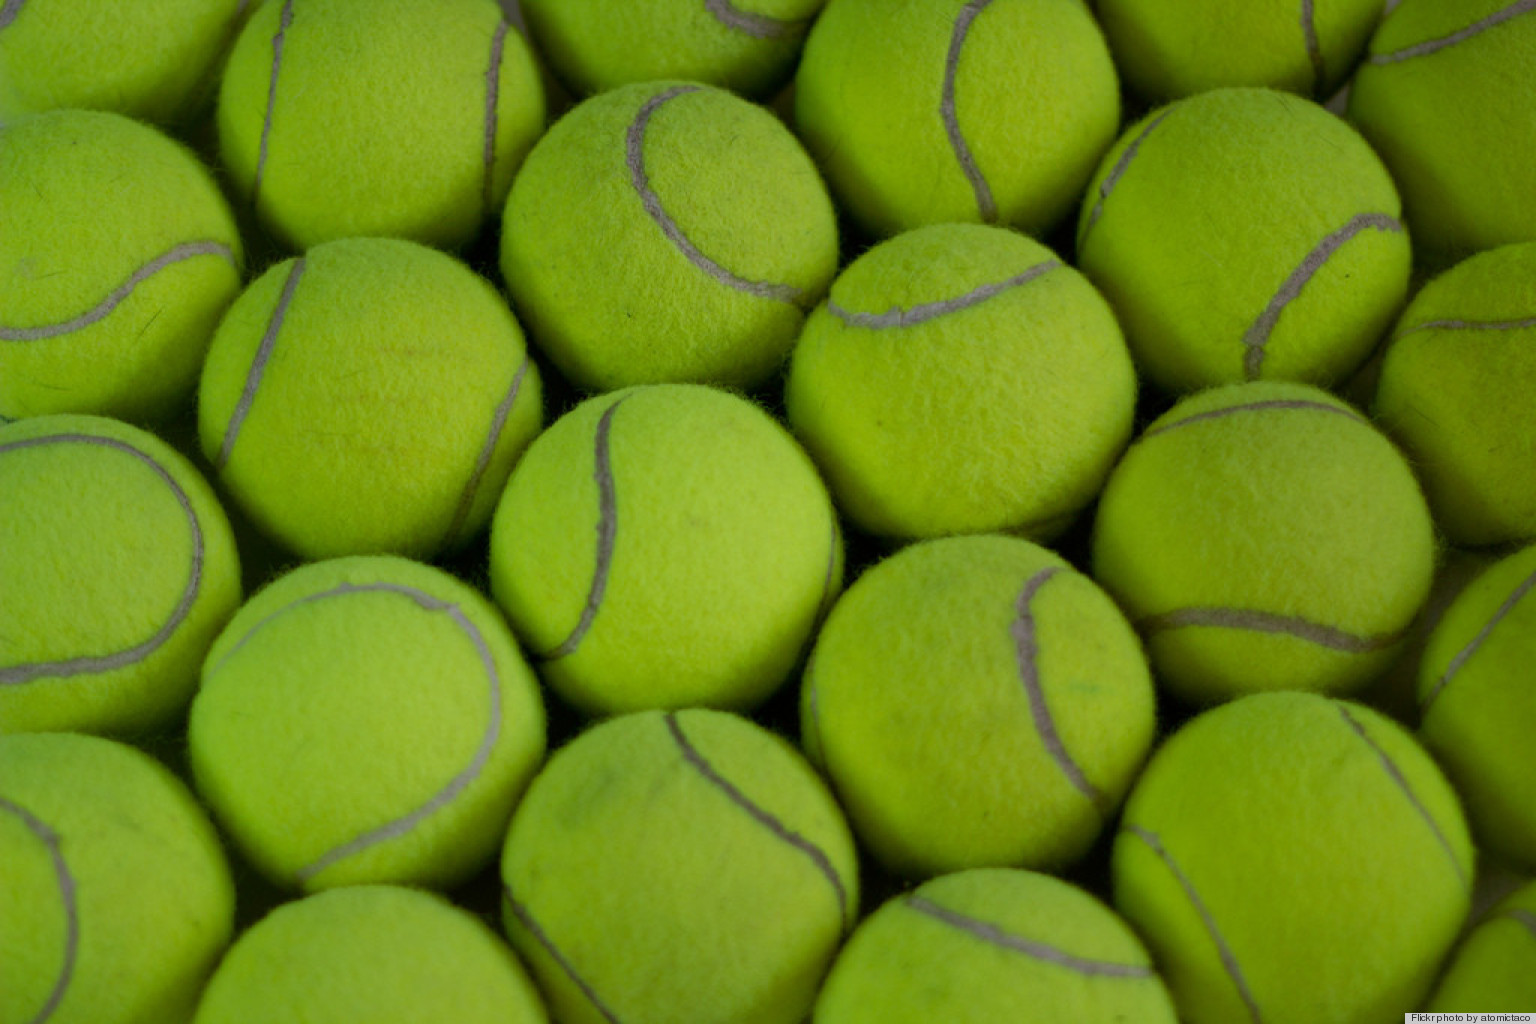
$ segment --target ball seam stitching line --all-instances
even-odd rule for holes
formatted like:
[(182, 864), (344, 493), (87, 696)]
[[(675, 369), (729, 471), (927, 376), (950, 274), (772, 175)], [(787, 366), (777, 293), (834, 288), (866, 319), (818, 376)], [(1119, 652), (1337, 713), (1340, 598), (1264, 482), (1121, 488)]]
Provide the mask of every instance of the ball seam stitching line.
[(1043, 943), (1010, 933), (991, 923), (959, 912), (914, 894), (901, 901), (904, 906), (971, 935), (991, 945), (1023, 954), (1033, 959), (1064, 968), (1078, 974), (1092, 976), (1134, 978), (1150, 978), (1154, 975), (1150, 966), (1089, 959)]
[(1433, 53), (1455, 45), (1503, 23), (1536, 9), (1536, 0), (1518, 0), (1507, 7), (1493, 13), (1455, 32), (1437, 39), (1424, 41), (1387, 54), (1372, 55), (1367, 62), (1377, 65), (1386, 65)]
[(505, 37), (509, 27), (506, 21), (500, 20), (492, 37), (491, 53), (486, 74), (486, 101), (484, 118), (482, 163), (483, 167), (483, 204), (487, 217), (494, 212), (493, 187), (494, 183), (495, 149), (498, 120), (499, 96), (499, 76), (504, 54)]
[(227, 467), (240, 431), (258, 392), (267, 365), (306, 264), (306, 257), (301, 256), (295, 259), (291, 266), (278, 301), (275, 305), (250, 367), (239, 398), (228, 422), (219, 452), (213, 461), (216, 469), (222, 470)]
[(1495, 919), (1500, 918), (1510, 919), (1525, 929), (1532, 937), (1536, 939), (1536, 913), (1522, 908), (1512, 908), (1499, 914), (1495, 915)]
[(1408, 327), (1397, 334), (1392, 340), (1397, 340), (1417, 332), (1426, 330), (1509, 331), (1536, 328), (1536, 316), (1523, 319), (1513, 320), (1492, 320), (1484, 321), (1453, 319), (1430, 320)]
[(253, 207), (258, 204), (268, 156), (270, 134), (273, 121), (273, 113), (277, 99), (278, 80), (282, 59), (282, 54), (287, 32), (292, 23), (294, 0), (285, 0), (279, 16), (279, 27), (272, 40), (273, 57), (269, 80), (267, 102), (262, 124), (257, 157), (257, 164), (253, 179), (251, 201)]
[(12, 327), (0, 326), (0, 341), (28, 342), (49, 339), (87, 328), (105, 319), (120, 305), (129, 298), (139, 285), (162, 270), (181, 262), (201, 256), (218, 256), (228, 261), (233, 267), (238, 267), (238, 262), (232, 249), (226, 244), (210, 240), (204, 240), (179, 244), (137, 268), (117, 287), (92, 308), (68, 321), (29, 327)]
[(201, 592), (205, 554), (205, 542), (202, 528), (190, 498), (168, 470), (147, 453), (117, 439), (81, 434), (54, 434), (0, 445), (0, 453), (55, 443), (77, 443), (100, 446), (126, 453), (149, 467), (168, 487), (187, 519), (192, 547), (191, 565), (187, 583), (172, 614), (153, 636), (131, 648), (108, 655), (83, 656), (62, 661), (34, 663), (0, 667), (0, 686), (23, 684), (42, 678), (63, 677), (114, 671), (147, 659), (166, 643), (187, 619)]
[(73, 977), (77, 959), (80, 936), (80, 925), (76, 882), (62, 853), (60, 836), (42, 820), (20, 805), (0, 795), (0, 812), (10, 813), (47, 848), (57, 882), (65, 914), (65, 928), (63, 962), (58, 976), (46, 1002), (27, 1024), (43, 1024), (52, 1017), (66, 994)]
[(1088, 234), (1103, 215), (1104, 205), (1128, 169), (1130, 164), (1149, 135), (1174, 111), (1169, 107), (1149, 121), (1121, 153), (1115, 164), (1100, 183), (1097, 190), (1098, 195), (1077, 240), (1079, 252), (1084, 247)]
[(1353, 410), (1323, 402), (1300, 399), (1274, 399), (1239, 404), (1200, 412), (1172, 422), (1153, 425), (1143, 432), (1137, 443), (1153, 437), (1166, 434), (1176, 429), (1190, 425), (1241, 413), (1274, 410), (1309, 410), (1341, 415), (1365, 425), (1365, 420)]
[(1317, 31), (1314, 0), (1301, 0), (1300, 9), (1300, 23), (1314, 77), (1313, 92), (1322, 89), (1326, 81), (1326, 71), (1321, 45)]
[(1455, 655), (1434, 687), (1421, 703), (1421, 714), (1427, 714), (1430, 707), (1470, 658), (1474, 656), (1501, 621), (1512, 612), (1516, 605), (1527, 596), (1536, 585), (1536, 572), (1521, 582), (1502, 603), (1469, 643)]
[(447, 543), (455, 542), (467, 519), (478, 491), (511, 412), (516, 402), (530, 362), (530, 357), (526, 352), (509, 387), (494, 412), (490, 428), (478, 454), (477, 459), (458, 503), (446, 534)]
[(679, 96), (702, 91), (704, 87), (696, 85), (673, 86), (650, 98), (643, 104), (626, 130), (625, 159), (632, 186), (650, 218), (686, 259), (719, 283), (738, 291), (758, 297), (800, 306), (804, 299), (803, 289), (787, 284), (749, 280), (738, 276), (699, 250), (665, 209), (659, 196), (652, 187), (644, 163), (644, 143), (650, 120), (658, 108)]
[(801, 32), (809, 19), (782, 19), (739, 9), (731, 0), (705, 0), (705, 8), (725, 27), (759, 39), (774, 39), (787, 38)]
[(824, 851), (814, 843), (789, 827), (768, 811), (755, 803), (727, 779), (720, 775), (686, 737), (675, 712), (667, 712), (664, 717), (670, 733), (686, 762), (710, 784), (781, 840), (803, 853), (832, 885), (838, 904), (838, 915), (845, 931), (852, 923), (848, 920), (848, 894), (843, 882)]
[(828, 312), (850, 326), (874, 329), (885, 329), (911, 326), (979, 305), (1000, 294), (1028, 283), (1062, 266), (1060, 261), (1052, 259), (1037, 264), (1016, 275), (1002, 281), (987, 283), (957, 297), (918, 304), (905, 308), (893, 306), (884, 313), (873, 313), (848, 310), (829, 298), (827, 305)]
[(611, 1024), (621, 1024), (620, 1019), (598, 996), (589, 983), (579, 975), (572, 964), (523, 905), (516, 900), (509, 885), (503, 885), (503, 894), (511, 910), (518, 920), (534, 937), (599, 1014)]
[(953, 27), (945, 62), (939, 112), (956, 159), (973, 192), (981, 220), (986, 223), (995, 223), (998, 218), (998, 210), (989, 184), (980, 169), (959, 124), (956, 108), (956, 81), (961, 52), (974, 20), (991, 4), (992, 0), (970, 0), (958, 15)]
[(0, 31), (6, 28), (18, 17), (27, 0), (7, 0), (0, 8)]
[(1199, 895), (1192, 882), (1155, 833), (1140, 826), (1132, 824), (1125, 827), (1127, 831), (1146, 844), (1165, 865), (1197, 913), (1216, 947), (1219, 959), (1245, 1005), (1253, 1024), (1262, 1024), (1262, 1015), (1234, 953), (1218, 927), (1212, 914)]
[(1406, 629), (1386, 634), (1357, 634), (1301, 617), (1241, 608), (1217, 606), (1190, 606), (1144, 617), (1136, 622), (1137, 629), (1145, 633), (1152, 633), (1183, 628), (1218, 628), (1247, 630), (1269, 634), (1289, 636), (1328, 649), (1348, 654), (1360, 654), (1391, 648), (1405, 637)]

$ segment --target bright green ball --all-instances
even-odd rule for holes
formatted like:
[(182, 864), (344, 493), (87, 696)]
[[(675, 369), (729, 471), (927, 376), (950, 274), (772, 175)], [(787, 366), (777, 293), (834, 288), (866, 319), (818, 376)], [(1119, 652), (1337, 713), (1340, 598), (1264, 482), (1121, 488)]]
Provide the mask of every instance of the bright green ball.
[(1450, 960), (1424, 1010), (1433, 1013), (1529, 1012), (1516, 1009), (1536, 1005), (1536, 883), (1528, 883), (1500, 903), (1469, 933)]

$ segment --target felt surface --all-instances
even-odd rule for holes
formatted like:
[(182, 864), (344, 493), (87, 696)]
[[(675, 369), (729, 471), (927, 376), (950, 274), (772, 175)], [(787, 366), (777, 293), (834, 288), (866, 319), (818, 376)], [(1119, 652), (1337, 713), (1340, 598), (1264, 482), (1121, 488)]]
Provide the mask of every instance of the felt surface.
[(830, 499), (808, 457), (766, 412), (734, 394), (696, 385), (652, 385), (588, 399), (535, 440), (509, 482), (491, 528), (491, 590), (535, 660), (542, 677), (563, 699), (589, 714), (700, 704), (737, 709), (755, 706), (784, 681), (841, 584), (843, 549)]
[(557, 122), (533, 149), (507, 200), (500, 264), (516, 310), (538, 345), (573, 383), (586, 390), (607, 390), (640, 383), (686, 381), (748, 386), (760, 383), (776, 370), (792, 346), (807, 311), (823, 296), (837, 268), (838, 244), (833, 208), (822, 181), (795, 136), (768, 112), (720, 89), (672, 81), (623, 86), (581, 103)]
[(166, 419), (186, 405), (217, 320), (239, 291), (244, 253), (233, 217), (212, 177), (187, 148), (151, 128), (115, 114), (70, 110), (19, 118), (0, 128), (0, 207), (5, 210), (5, 230), (0, 235), (0, 417), (11, 419), (51, 413), (92, 413), (136, 421)]
[(924, 1024), (941, 1019), (952, 1024), (988, 1024), (1004, 1020), (1052, 1019), (1094, 1024), (1134, 1021), (1146, 1024), (1175, 1024), (1173, 1006), (1145, 948), (1126, 924), (1093, 896), (1051, 876), (1009, 869), (977, 869), (940, 877), (886, 903), (859, 926), (840, 954), (816, 1003), (814, 1024)]
[(222, 82), (218, 113), (220, 152), (238, 191), (273, 235), (299, 250), (327, 240), (364, 235), (389, 235), (452, 248), (470, 240), (501, 208), (514, 173), (544, 125), (545, 99), (530, 47), (491, 0), (276, 0), (258, 8), (238, 37)]
[(1115, 307), (1140, 369), (1158, 386), (1174, 393), (1248, 379), (1292, 379), (1331, 385), (1362, 363), (1398, 312), (1407, 292), (1411, 255), (1396, 189), (1380, 159), (1349, 125), (1317, 104), (1273, 89), (1230, 88), (1199, 94), (1158, 109), (1128, 128), (1103, 158), (1083, 200), (1078, 227), (1078, 264)]
[(1397, 322), (1382, 366), (1374, 407), (1387, 431), (1405, 447), (1423, 484), (1438, 525), (1453, 542), (1470, 546), (1536, 540), (1536, 416), (1529, 399), (1536, 386), (1536, 241), (1502, 247), (1473, 256), (1433, 280), (1418, 293)]
[[(796, 78), (795, 124), (843, 207), (872, 236), (885, 237), (922, 224), (961, 221), (1009, 224), (1036, 235), (1065, 217), (1117, 129), (1120, 112), (1118, 81), (1106, 44), (1086, 6), (1078, 0), (998, 0), (987, 5), (948, 0), (831, 0), (810, 33)], [(979, 199), (977, 183), (982, 181), (991, 203)]]
[(386, 886), (352, 886), (315, 895), (279, 908), (241, 936), (220, 964), (198, 1006), (194, 1024), (335, 1024), (363, 1020), (379, 1024), (413, 1024), (434, 1019), (465, 1024), (543, 1024), (548, 1018), (531, 980), (506, 946), (484, 923), (438, 896), (416, 890)]
[(521, 330), (496, 289), (462, 263), (442, 253), (403, 240), (353, 239), (324, 244), (269, 269), (236, 300), (214, 336), (199, 388), (199, 427), (202, 449), (237, 503), (264, 532), (306, 558), (386, 552), (425, 557), (463, 544), (487, 523), (511, 467), (542, 422), (542, 397), (538, 370), (529, 359)]
[(1155, 674), (1171, 691), (1190, 701), (1212, 701), (1260, 690), (1303, 689), (1341, 693), (1360, 688), (1386, 668), (1430, 592), (1436, 549), (1428, 509), (1406, 460), (1361, 414), (1320, 389), (1280, 382), (1256, 382), (1218, 388), (1187, 398), (1147, 428), (1112, 473), (1098, 507), (1093, 540), (1093, 573), (1146, 637)]
[(819, 983), (857, 909), (858, 881), (853, 842), (836, 804), (816, 774), (784, 740), (736, 716), (694, 708), (674, 713), (646, 712), (610, 719), (584, 733), (552, 757), (513, 819), (502, 861), (506, 929), (540, 984), (555, 1018), (570, 1024), (618, 1020), (676, 1024), (713, 1020), (753, 1024), (796, 1024), (804, 1019)]
[(1408, 223), (1421, 259), (1432, 266), (1446, 266), (1480, 250), (1520, 241), (1536, 241), (1536, 195), (1530, 187), (1530, 167), (1536, 148), (1536, 78), (1524, 72), (1536, 58), (1536, 6), (1510, 0), (1405, 0), (1380, 24), (1352, 86), (1347, 114), (1381, 155), (1402, 191)]
[(1146, 941), (1186, 1024), (1258, 1019), (1270, 1024), (1364, 1024), (1391, 1019), (1417, 1009), (1469, 911), (1473, 850), (1455, 794), (1431, 759), (1402, 727), (1363, 706), (1292, 692), (1250, 696), (1196, 717), (1157, 750), (1126, 804), (1113, 855), (1114, 904)]
[(936, 540), (907, 547), (869, 570), (839, 599), (817, 639), (803, 683), (801, 735), (840, 798), (864, 847), (894, 873), (919, 878), (981, 865), (1062, 868), (1083, 854), (1124, 796), (1153, 742), (1155, 709), (1151, 677), (1137, 637), (1108, 595), (1054, 554), (1024, 540), (990, 536)]
[(386, 556), (345, 558), (309, 564), (278, 579), (245, 604), (211, 648), (189, 721), (188, 742), (196, 786), (248, 860), (279, 886), (308, 891), (358, 883), (387, 882), (443, 887), (462, 882), (492, 858), (517, 800), (543, 757), (546, 719), (535, 679), (494, 607), (467, 586), (438, 569)]
[(51, 416), (33, 418), (0, 427), (0, 593), (4, 593), (4, 626), (0, 630), (0, 733), (49, 730), (135, 734), (173, 723), (191, 699), (204, 655), (241, 600), (240, 566), (230, 524), (207, 483), (186, 459), (149, 433), (103, 417)]
[(1528, 883), (1503, 901), (1463, 941), (1449, 962), (1425, 1008), (1426, 1012), (1522, 1012), (1515, 1007), (1536, 1005), (1536, 883)]
[(0, 905), (0, 1019), (55, 1024), (183, 1024), (232, 932), (235, 896), (228, 866), (212, 826), (182, 782), (142, 751), (109, 740), (64, 733), (0, 736)]
[(1021, 235), (996, 227), (954, 224), (922, 227), (879, 244), (856, 259), (835, 281), (828, 301), (811, 314), (793, 353), (784, 393), (789, 423), (826, 475), (841, 510), (865, 531), (906, 540), (962, 532), (1011, 531), (1035, 538), (1051, 537), (1093, 498), (1130, 436), (1137, 384), (1125, 341), (1106, 302), (1084, 278), (1045, 247)]

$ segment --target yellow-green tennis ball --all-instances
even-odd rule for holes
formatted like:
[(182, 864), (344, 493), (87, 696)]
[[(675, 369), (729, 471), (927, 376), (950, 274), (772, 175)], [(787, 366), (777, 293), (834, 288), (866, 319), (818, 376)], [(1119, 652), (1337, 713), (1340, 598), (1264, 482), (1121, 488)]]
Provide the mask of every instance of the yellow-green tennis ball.
[(235, 893), (228, 866), (212, 826), (183, 783), (146, 753), (112, 741), (67, 732), (0, 736), (0, 1008), (0, 1021), (57, 1024), (164, 1024), (188, 1020), (203, 983), (228, 942), (233, 928)]
[(611, 719), (585, 732), (555, 755), (534, 782), (512, 822), (502, 860), (504, 926), (540, 984), (555, 1019), (565, 1023), (728, 1021), (738, 1024), (800, 1024), (844, 934), (856, 917), (858, 882), (855, 848), (837, 805), (817, 775), (782, 738), (725, 712), (695, 709), (672, 713), (644, 712)]
[(141, 0), (125, 3), (114, 0), (11, 0), (0, 7), (0, 118), (58, 108), (86, 108), (112, 111), (159, 124), (184, 121), (206, 97), (249, 0)]
[(1463, 941), (1446, 968), (1424, 1010), (1433, 1013), (1527, 1012), (1536, 1002), (1536, 883), (1528, 883), (1499, 904)]
[(887, 902), (858, 927), (833, 965), (815, 1006), (814, 1024), (995, 1024), (1002, 1021), (1049, 1020), (1093, 1024), (1175, 1024), (1174, 1007), (1142, 944), (1128, 926), (1092, 895), (1049, 875), (1006, 869), (976, 869), (939, 877)]
[(785, 395), (789, 423), (826, 475), (840, 509), (866, 532), (903, 539), (995, 530), (1048, 539), (1093, 499), (1131, 434), (1136, 395), (1136, 377), (1123, 336), (1107, 303), (1079, 273), (1035, 241), (1003, 228), (965, 224), (926, 226), (885, 241), (859, 257), (836, 279), (828, 301), (811, 314), (793, 353)]
[(1114, 904), (1148, 944), (1185, 1024), (1369, 1024), (1398, 1018), (1417, 1008), (1469, 912), (1473, 850), (1456, 796), (1429, 756), (1400, 725), (1363, 706), (1296, 692), (1248, 696), (1194, 718), (1157, 751), (1129, 797), (1112, 854)]
[(1359, 689), (1388, 667), (1431, 590), (1436, 547), (1428, 508), (1407, 461), (1369, 421), (1346, 403), (1314, 387), (1280, 382), (1256, 382), (1215, 389), (1187, 398), (1146, 429), (1113, 472), (1099, 503), (1093, 541), (1093, 575), (1118, 601), (1146, 639), (1155, 675), (1173, 691), (1191, 702), (1219, 700), (1263, 690), (1295, 689), (1342, 693)]
[(1038, 235), (1068, 214), (1119, 125), (1119, 86), (1109, 51), (1090, 12), (1077, 0), (831, 0), (811, 31), (795, 83), (795, 124), (844, 208), (871, 235), (882, 237), (925, 224), (955, 221), (1007, 224)]
[(1536, 245), (1535, 241), (1480, 253), (1434, 279), (1420, 291), (1397, 322), (1383, 362), (1374, 407), (1385, 428), (1406, 449), (1419, 474), (1439, 526), (1453, 542), (1472, 546), (1536, 540), (1536, 409), (1529, 400), (1536, 386)]
[(6, 224), (0, 234), (0, 420), (52, 413), (94, 413), (134, 421), (165, 419), (180, 411), (192, 394), (209, 339), (221, 315), (240, 289), (244, 253), (234, 219), (211, 175), (187, 149), (151, 128), (115, 114), (70, 110), (21, 118), (0, 127), (0, 205)]
[(676, 79), (715, 84), (752, 98), (765, 99), (791, 75), (809, 27), (826, 0), (632, 0), (618, 5), (602, 0), (523, 0), (521, 7), (531, 34), (556, 75), (574, 92), (584, 96), (636, 82)]
[(1415, 244), (1425, 262), (1448, 264), (1476, 251), (1519, 241), (1536, 241), (1536, 197), (1530, 170), (1536, 147), (1536, 74), (1536, 5), (1520, 0), (1404, 0), (1384, 20), (1371, 39), (1368, 55), (1352, 82), (1348, 114), (1383, 158), (1400, 188)]
[(1177, 0), (1152, 4), (1126, 0), (1098, 0), (1094, 8), (1127, 86), (1141, 97), (1161, 102), (1224, 86), (1267, 86), (1325, 100), (1351, 75), (1381, 14), (1383, 0), (1251, 0), (1237, 5), (1223, 0)]
[(1058, 556), (1027, 541), (993, 535), (934, 540), (909, 547), (872, 567), (838, 600), (817, 638), (802, 688), (802, 735), (811, 756), (825, 771), (864, 847), (893, 872), (915, 878), (984, 865), (1061, 868), (1084, 854), (1125, 795), (1151, 746), (1156, 724), (1151, 675), (1136, 635), (1109, 597)]
[(270, 0), (255, 12), (238, 38), (223, 78), (218, 113), (220, 149), (237, 191), (272, 233), (300, 250), (328, 240), (361, 235), (392, 235), (450, 248), (468, 241), (502, 206), (515, 171), (545, 123), (545, 96), (530, 49), (493, 0)]
[(785, 680), (841, 584), (842, 545), (830, 499), (808, 457), (767, 413), (741, 397), (699, 385), (652, 385), (588, 399), (535, 440), (509, 482), (491, 528), (490, 575), (492, 590), (549, 685), (564, 699), (590, 715), (701, 704), (738, 709), (757, 705)]
[(210, 487), (188, 461), (154, 436), (118, 421), (85, 416), (49, 416), (0, 426), (0, 667), (0, 732), (63, 731), (133, 734), (173, 724), (191, 701), (203, 657), (241, 601), (240, 565), (231, 528)]
[(565, 115), (534, 148), (512, 187), (504, 220), (500, 264), (515, 306), (538, 344), (569, 379), (584, 389), (603, 390), (644, 383), (690, 381), (745, 386), (761, 383), (777, 369), (793, 344), (806, 313), (824, 294), (836, 270), (839, 243), (831, 200), (811, 161), (790, 131), (767, 111), (718, 88), (679, 81), (624, 86), (587, 100)]
[(1139, 366), (1158, 387), (1177, 392), (1247, 379), (1291, 379), (1329, 385), (1361, 364), (1394, 319), (1407, 293), (1411, 255), (1395, 187), (1380, 159), (1351, 127), (1323, 107), (1289, 93), (1257, 88), (1226, 88), (1198, 94), (1156, 110), (1126, 131), (1104, 158), (1083, 200), (1078, 230), (1078, 264), (1115, 307)]
[(1460, 593), (1430, 635), (1419, 671), (1420, 735), (1460, 791), (1481, 845), (1526, 869), (1536, 869), (1536, 759), (1528, 739), (1536, 725), (1536, 683), (1530, 667), (1536, 663), (1536, 599), (1529, 594), (1536, 585), (1536, 547), (1529, 547), (1494, 564)]
[(371, 1024), (418, 1024), (429, 1021), (451, 1021), (455, 1024), (545, 1024), (547, 1017), (534, 985), (508, 948), (481, 920), (434, 894), (400, 887), (365, 884), (324, 892), (279, 907), (244, 933), (228, 952), (209, 981), (192, 1024), (287, 1024), (298, 1021), (335, 1024), (345, 1021), (367, 1021)]
[(537, 684), (499, 614), (476, 591), (438, 569), (386, 555), (314, 562), (278, 579), (243, 606), (211, 648), (189, 719), (188, 742), (196, 785), (241, 851), (261, 872), (280, 885), (309, 891), (371, 881), (446, 887), (461, 882), (493, 857), (514, 806), (544, 755), (545, 719)]
[(542, 423), (541, 383), (516, 322), (496, 289), (458, 260), (414, 243), (387, 239), (350, 239), (324, 244), (271, 268), (237, 299), (213, 336), (198, 394), (201, 449), (241, 508), (265, 532), (305, 558), (387, 552), (426, 557), (463, 544), (487, 523), (512, 465)]

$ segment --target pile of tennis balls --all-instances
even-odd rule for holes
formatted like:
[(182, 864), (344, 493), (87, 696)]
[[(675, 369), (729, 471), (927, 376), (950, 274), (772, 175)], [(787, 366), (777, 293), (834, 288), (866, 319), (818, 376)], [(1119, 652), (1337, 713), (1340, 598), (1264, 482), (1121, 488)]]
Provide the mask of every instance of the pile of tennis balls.
[(1535, 0), (140, 0), (0, 1), (0, 1024), (1071, 1022), (1375, 1024), (1415, 1011), (1536, 1011), (1536, 86)]

